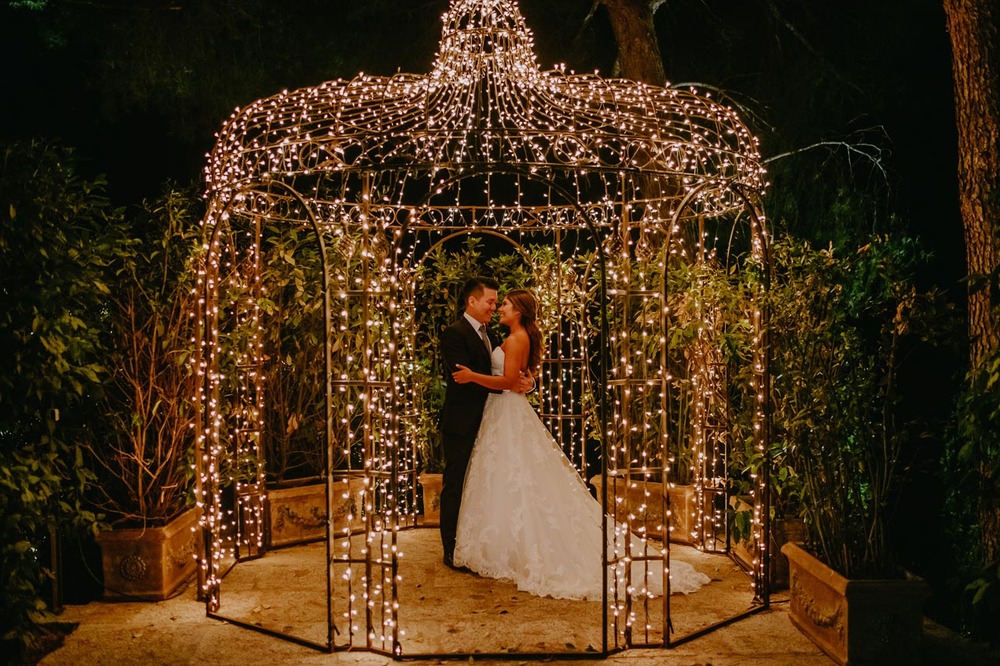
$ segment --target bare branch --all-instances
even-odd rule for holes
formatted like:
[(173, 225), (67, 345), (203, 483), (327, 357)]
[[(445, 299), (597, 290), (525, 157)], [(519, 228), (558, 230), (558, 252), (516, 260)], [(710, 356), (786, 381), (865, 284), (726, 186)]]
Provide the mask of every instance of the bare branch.
[[(847, 153), (849, 165), (853, 168), (857, 160), (864, 161), (875, 167), (885, 180), (889, 178), (885, 163), (886, 150), (884, 146), (868, 141), (860, 141), (854, 142), (846, 141), (821, 141), (789, 151), (772, 156), (763, 160), (764, 164), (772, 163), (785, 158), (822, 148), (828, 149), (832, 152), (842, 149)], [(875, 128), (880, 130), (884, 132), (883, 128)]]

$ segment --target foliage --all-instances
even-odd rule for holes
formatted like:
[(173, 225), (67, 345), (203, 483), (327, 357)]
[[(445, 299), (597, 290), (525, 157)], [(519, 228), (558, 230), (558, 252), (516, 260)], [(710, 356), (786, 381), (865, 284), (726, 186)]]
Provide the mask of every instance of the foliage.
[[(322, 476), (324, 469), (326, 401), (323, 358), (324, 330), (321, 291), (323, 282), (319, 246), (312, 231), (299, 227), (286, 227), (267, 231), (262, 241), (262, 280), (267, 292), (260, 300), (261, 308), (267, 316), (268, 323), (263, 329), (265, 400), (263, 442), (269, 482), (274, 483)], [(343, 465), (343, 460), (333, 460), (331, 467), (335, 469)]]
[[(304, 227), (280, 226), (266, 229), (261, 240), (261, 280), (264, 290), (257, 302), (268, 323), (260, 330), (264, 362), (264, 426), (262, 440), (269, 484), (294, 483), (323, 475), (325, 462), (325, 384), (322, 357), (325, 340), (322, 301), (322, 263), (314, 232)], [(481, 237), (468, 236), (461, 243), (443, 244), (432, 250), (416, 271), (415, 341), (411, 360), (403, 365), (417, 405), (414, 437), (418, 442), (422, 470), (436, 472), (443, 468), (438, 419), (444, 396), (445, 385), (438, 358), (438, 333), (459, 314), (458, 296), (467, 277), (482, 274), (498, 276), (503, 289), (532, 285), (532, 271), (554, 261), (544, 249), (527, 249), (524, 254), (488, 248)], [(345, 325), (330, 331), (334, 362), (343, 362), (364, 344), (363, 326)], [(365, 464), (356, 446), (349, 450), (336, 448), (332, 469)], [(220, 310), (227, 310), (248, 297), (244, 287), (232, 282)], [(358, 261), (349, 242), (335, 252), (343, 261)], [(362, 312), (351, 303), (345, 313), (348, 322), (362, 321)], [(240, 335), (235, 329), (222, 335)]]
[(100, 517), (84, 506), (83, 495), (94, 479), (83, 463), (82, 443), (87, 439), (88, 421), (106, 371), (102, 364), (100, 320), (104, 303), (110, 292), (104, 277), (104, 261), (112, 246), (105, 229), (118, 223), (121, 212), (109, 208), (102, 180), (86, 181), (76, 175), (72, 151), (56, 144), (36, 142), (5, 145), (0, 150), (0, 347), (5, 351), (0, 357), (0, 545), (0, 638), (8, 649), (31, 642), (35, 625), (48, 615), (40, 592), (45, 581), (53, 575), (40, 561), (39, 547), (52, 531), (96, 531)]
[[(200, 162), (212, 130), (233, 107), (278, 90), (363, 71), (390, 75), (401, 62), (407, 70), (425, 71), (436, 45), (439, 14), (447, 2), (427, 2), (303, 3), (290, 7), (214, 0), (193, 5), (122, 2), (83, 3), (60, 0), (19, 0), (0, 10), (7, 61), (22, 63), (8, 77), (10, 92), (3, 129), (5, 136), (56, 132), (92, 149), (99, 170), (120, 169), (117, 188), (134, 187), (137, 173), (159, 186), (161, 172), (187, 179)], [(782, 0), (764, 3), (731, 3), (720, 10), (709, 3), (662, 3), (655, 22), (669, 79), (676, 82), (697, 81), (722, 84), (748, 107), (767, 111), (760, 119), (747, 114), (767, 157), (843, 133), (845, 128), (884, 127), (893, 144), (884, 165), (900, 170), (903, 182), (891, 205), (911, 208), (910, 229), (933, 236), (938, 261), (927, 274), (958, 278), (964, 266), (959, 234), (941, 221), (955, 217), (953, 197), (932, 195), (954, 179), (954, 135), (945, 129), (954, 111), (948, 43), (939, 3), (886, 2), (798, 3)], [(821, 247), (833, 240), (840, 262), (848, 257), (841, 249), (860, 246), (856, 219), (837, 212), (875, 172), (866, 167), (833, 181), (823, 167), (829, 153), (812, 152), (807, 167), (801, 161), (770, 163), (769, 218)], [(611, 73), (611, 37), (604, 10), (576, 0), (548, 0), (543, 3), (520, 3), (535, 33), (542, 65), (565, 61), (569, 70)], [(976, 461), (956, 459), (964, 444), (958, 437), (942, 468), (957, 471), (948, 485), (957, 489), (950, 516), (965, 516), (974, 488), (959, 483)], [(793, 512), (802, 481), (784, 456), (784, 442), (777, 441), (773, 452), (779, 465), (771, 481)], [(997, 403), (990, 391), (973, 389), (967, 397), (981, 414)], [(977, 542), (974, 529), (965, 534), (958, 552), (973, 553)], [(70, 429), (70, 414), (63, 408), (56, 433)], [(21, 277), (4, 269), (1, 283)], [(17, 258), (4, 252), (3, 268)], [(9, 393), (4, 383), (0, 407)]]
[(197, 306), (195, 261), (201, 245), (200, 208), (196, 193), (169, 185), (158, 200), (146, 202), (122, 224), (108, 266), (112, 288), (107, 300), (103, 323), (107, 349), (106, 363), (110, 376), (100, 403), (102, 422), (87, 448), (88, 462), (96, 468), (100, 481), (92, 495), (95, 503), (119, 522), (142, 525), (165, 523), (190, 505), (193, 476), (194, 432), (191, 427), (196, 380), (192, 364)]
[(941, 317), (940, 293), (916, 291), (913, 273), (926, 259), (912, 239), (880, 235), (850, 254), (838, 255), (832, 246), (822, 250), (784, 236), (773, 245), (774, 276), (770, 292), (772, 369), (774, 404), (774, 464), (792, 514), (796, 507), (806, 520), (812, 546), (826, 563), (848, 577), (890, 577), (898, 573), (886, 532), (900, 478), (908, 462), (909, 425), (899, 420), (899, 370), (916, 343), (933, 340)]
[[(677, 448), (679, 482), (690, 483), (694, 461), (690, 460), (693, 438), (705, 430), (703, 425), (696, 425), (695, 420), (725, 424), (731, 445), (729, 467), (723, 474), (735, 482), (737, 494), (751, 494), (748, 456), (754, 455), (753, 419), (756, 410), (751, 363), (753, 338), (751, 320), (757, 271), (737, 271), (706, 262), (687, 263), (674, 261), (669, 267), (667, 292), (671, 295), (670, 310), (672, 314), (667, 340), (669, 371), (672, 378), (671, 422), (675, 424), (675, 431), (670, 433)], [(696, 390), (705, 390), (706, 394), (700, 398), (694, 394)], [(723, 377), (717, 368), (725, 368)]]
[(957, 402), (955, 430), (949, 440), (944, 461), (947, 479), (948, 495), (946, 506), (951, 537), (959, 562), (958, 578), (965, 587), (962, 611), (967, 628), (976, 636), (996, 642), (997, 638), (995, 627), (1000, 614), (1000, 563), (986, 561), (978, 513), (983, 507), (996, 506), (1000, 501), (1000, 351), (994, 351), (981, 365), (967, 374), (965, 388)]

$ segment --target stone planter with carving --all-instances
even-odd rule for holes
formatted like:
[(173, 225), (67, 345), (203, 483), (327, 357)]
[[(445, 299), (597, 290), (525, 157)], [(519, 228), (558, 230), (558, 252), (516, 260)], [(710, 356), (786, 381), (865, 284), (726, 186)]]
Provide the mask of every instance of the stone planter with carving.
[(790, 618), (794, 625), (838, 664), (911, 664), (920, 662), (922, 627), (922, 603), (929, 594), (929, 588), (922, 580), (915, 578), (892, 580), (853, 580), (845, 578), (795, 543), (789, 543), (781, 548), (789, 563), (790, 593)]
[[(772, 590), (788, 589), (789, 584), (789, 567), (787, 558), (781, 549), (787, 543), (803, 544), (806, 537), (806, 526), (804, 520), (797, 518), (773, 518), (770, 523), (771, 534), (769, 551), (770, 555), (770, 565), (769, 582)], [(732, 552), (736, 559), (748, 570), (753, 568), (756, 557), (756, 538), (745, 541), (733, 541)], [(734, 511), (753, 511), (753, 506), (741, 498), (733, 497), (730, 502)]]
[[(607, 502), (610, 507), (617, 501), (623, 502), (627, 496), (629, 505), (637, 514), (637, 523), (633, 528), (644, 526), (648, 536), (662, 541), (664, 520), (662, 507), (664, 495), (662, 482), (636, 482), (627, 487), (623, 480), (616, 485), (617, 498), (613, 496), (609, 485)], [(671, 533), (670, 540), (675, 543), (693, 544), (693, 522), (695, 518), (696, 494), (693, 486), (683, 485), (671, 485), (668, 489)], [(602, 481), (600, 475), (590, 478), (590, 482), (596, 489), (598, 499), (602, 491)], [(644, 505), (645, 509), (640, 512), (638, 508)]]
[[(317, 541), (326, 538), (326, 509), (325, 482), (293, 487), (269, 489), (267, 493), (268, 519), (267, 542), (269, 548), (274, 548)], [(361, 510), (364, 481), (361, 477), (333, 482), (333, 527), (338, 533), (361, 525)]]
[(163, 600), (173, 595), (196, 571), (196, 555), (200, 550), (202, 532), (198, 525), (200, 510), (192, 508), (162, 527), (116, 529), (101, 533), (96, 537), (101, 549), (105, 599), (122, 599)]

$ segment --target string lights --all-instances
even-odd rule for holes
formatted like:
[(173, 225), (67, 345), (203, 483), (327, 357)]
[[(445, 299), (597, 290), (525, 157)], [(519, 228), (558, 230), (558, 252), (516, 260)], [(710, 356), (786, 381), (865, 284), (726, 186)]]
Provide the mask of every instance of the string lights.
[[(667, 275), (675, 264), (719, 265), (718, 252), (746, 252), (747, 261), (766, 265), (766, 238), (757, 200), (765, 179), (755, 139), (730, 107), (695, 92), (538, 67), (530, 33), (514, 0), (451, 0), (435, 64), (428, 75), (365, 76), (277, 94), (236, 110), (221, 130), (206, 169), (208, 199), (200, 349), (198, 497), (207, 536), (200, 581), (211, 611), (219, 611), (222, 576), (235, 561), (263, 552), (264, 459), (262, 455), (263, 364), (261, 242), (277, 226), (292, 226), (313, 234), (322, 254), (325, 337), (316, 359), (327, 367), (326, 460), (344, 459), (344, 468), (327, 470), (330, 509), (334, 479), (356, 479), (357, 509), (328, 539), (330, 605), (327, 649), (363, 649), (400, 656), (405, 645), (401, 619), (410, 600), (399, 599), (399, 531), (416, 525), (417, 422), (423, 399), (415, 387), (415, 283), (423, 259), (457, 233), (489, 233), (523, 252), (542, 306), (542, 325), (550, 335), (538, 390), (540, 414), (583, 475), (593, 463), (587, 452), (599, 443), (608, 485), (642, 492), (638, 503), (626, 492), (609, 506), (615, 538), (609, 540), (606, 650), (667, 642), (668, 600), (664, 596), (662, 626), (652, 627), (645, 581), (632, 579), (636, 538), (645, 559), (663, 561), (670, 524), (649, 528), (645, 519), (678, 476), (670, 464), (682, 457), (701, 496), (726, 492), (727, 465), (718, 401), (729, 381), (716, 350), (719, 311), (699, 312), (703, 327), (687, 358), (672, 358), (667, 339), (679, 318)], [(759, 342), (753, 352), (755, 447), (766, 453), (766, 356)], [(695, 541), (715, 543), (726, 518), (707, 499), (697, 504)], [(737, 250), (704, 231), (706, 221), (720, 229), (743, 222), (752, 241)], [(691, 401), (689, 438), (676, 435), (680, 395)], [(761, 548), (764, 513), (757, 512), (754, 529)], [(760, 342), (765, 323), (759, 311), (752, 325)], [(764, 498), (765, 474), (753, 490)]]

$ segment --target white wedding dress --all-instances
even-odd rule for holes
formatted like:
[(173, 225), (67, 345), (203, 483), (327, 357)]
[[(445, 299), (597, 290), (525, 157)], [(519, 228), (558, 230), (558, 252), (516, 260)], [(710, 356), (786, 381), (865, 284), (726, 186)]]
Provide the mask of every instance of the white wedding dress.
[[(597, 600), (602, 598), (602, 509), (524, 396), (510, 391), (489, 396), (464, 483), (454, 560), (483, 576), (513, 581), (521, 591), (552, 598)], [(632, 563), (632, 587), (640, 593), (659, 597), (663, 590), (661, 561)], [(711, 580), (685, 562), (671, 561), (670, 591), (690, 594)], [(625, 528), (619, 525), (616, 537), (609, 537), (610, 552), (624, 553)], [(503, 374), (504, 352), (497, 346), (492, 355), (492, 372)], [(633, 557), (642, 554), (642, 543), (632, 535)], [(649, 556), (661, 553), (660, 545), (650, 542), (645, 545)], [(619, 580), (619, 593), (625, 589)]]

